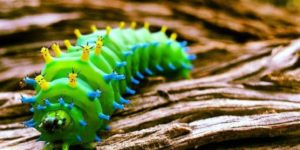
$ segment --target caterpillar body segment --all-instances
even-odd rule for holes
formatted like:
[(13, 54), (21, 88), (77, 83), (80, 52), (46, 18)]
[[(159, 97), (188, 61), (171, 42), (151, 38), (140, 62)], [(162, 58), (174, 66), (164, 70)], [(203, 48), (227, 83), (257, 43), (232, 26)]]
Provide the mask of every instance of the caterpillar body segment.
[(136, 93), (133, 87), (139, 84), (147, 76), (157, 75), (174, 76), (174, 72), (177, 76), (188, 77), (192, 66), (190, 61), (195, 57), (186, 53), (186, 42), (176, 42), (177, 35), (173, 34), (169, 38), (165, 33), (167, 29), (164, 25), (160, 31), (153, 33), (149, 32), (149, 24), (145, 23), (144, 28), (136, 29), (136, 22), (131, 23), (130, 28), (126, 28), (124, 22), (121, 22), (119, 28), (112, 29), (108, 26), (105, 30), (98, 30), (95, 25), (91, 27), (93, 33), (84, 35), (76, 28), (74, 32), (77, 38), (76, 44), (72, 45), (69, 40), (64, 41), (67, 49), (64, 53), (57, 44), (53, 44), (51, 47), (56, 57), (52, 57), (47, 48), (42, 48), (41, 52), (46, 64), (40, 75), (34, 79), (27, 77), (23, 78), (25, 83), (34, 87), (36, 91), (36, 95), (30, 98), (26, 97), (22, 97), (22, 103), (29, 103), (33, 106), (29, 111), (34, 112), (33, 119), (23, 123), (29, 127), (33, 127), (41, 132), (40, 140), (46, 141), (52, 143), (59, 141), (63, 143), (63, 148), (68, 149), (69, 145), (82, 144), (80, 145), (101, 141), (98, 132), (111, 129), (107, 125), (113, 112), (119, 109), (124, 109), (124, 105), (131, 102), (123, 97), (126, 94), (132, 95)]

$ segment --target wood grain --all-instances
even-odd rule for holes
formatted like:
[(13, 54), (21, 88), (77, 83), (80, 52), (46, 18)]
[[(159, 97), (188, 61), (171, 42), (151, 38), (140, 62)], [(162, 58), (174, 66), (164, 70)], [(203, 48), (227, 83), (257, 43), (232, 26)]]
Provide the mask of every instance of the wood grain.
[[(120, 149), (124, 150), (135, 149), (283, 149), (299, 149), (300, 105), (300, 79), (299, 58), (300, 42), (298, 38), (300, 34), (300, 13), (292, 11), (265, 3), (249, 0), (224, 1), (220, 0), (160, 1), (149, 1), (143, 2), (126, 0), (113, 2), (86, 0), (67, 1), (59, 0), (37, 0), (32, 1), (22, 0), (16, 5), (0, 10), (0, 33), (0, 149), (42, 149), (44, 142), (37, 141), (40, 134), (34, 129), (24, 127), (22, 122), (29, 119), (33, 115), (29, 111), (29, 105), (21, 104), (20, 95), (33, 95), (34, 92), (20, 82), (25, 75), (34, 76), (34, 72), (39, 72), (44, 65), (38, 53), (41, 46), (48, 46), (55, 42), (63, 47), (63, 40), (68, 38), (74, 43), (73, 29), (78, 28), (84, 33), (90, 33), (89, 26), (94, 23), (100, 28), (110, 25), (115, 28), (123, 18), (125, 22), (136, 21), (140, 27), (144, 21), (149, 21), (151, 25), (150, 31), (158, 31), (163, 24), (168, 26), (168, 36), (173, 32), (178, 32), (178, 40), (188, 40), (190, 47), (189, 53), (198, 55), (190, 79), (167, 79), (163, 77), (148, 77), (136, 96), (126, 97), (132, 101), (125, 109), (114, 114), (110, 123), (112, 131), (101, 133), (104, 142), (96, 144), (97, 149)], [(0, 1), (0, 8), (9, 3)]]

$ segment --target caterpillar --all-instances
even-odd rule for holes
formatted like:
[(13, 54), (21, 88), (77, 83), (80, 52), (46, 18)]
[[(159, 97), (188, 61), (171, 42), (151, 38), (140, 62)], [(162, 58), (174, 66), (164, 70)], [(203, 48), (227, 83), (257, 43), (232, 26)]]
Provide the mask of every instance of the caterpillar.
[(129, 28), (125, 27), (125, 22), (121, 22), (119, 27), (113, 29), (109, 26), (102, 30), (98, 30), (95, 25), (91, 26), (92, 33), (84, 35), (77, 29), (74, 30), (77, 40), (75, 45), (72, 45), (68, 39), (64, 41), (66, 48), (65, 52), (61, 51), (60, 46), (55, 42), (51, 47), (55, 56), (50, 55), (49, 48), (44, 47), (40, 49), (45, 65), (41, 72), (33, 78), (26, 76), (23, 80), (25, 84), (31, 86), (36, 90), (36, 95), (29, 97), (21, 97), (22, 102), (31, 104), (30, 112), (33, 112), (33, 118), (23, 123), (27, 126), (36, 128), (41, 134), (39, 140), (47, 142), (46, 147), (50, 147), (57, 143), (61, 143), (62, 149), (67, 150), (70, 145), (87, 145), (91, 143), (100, 142), (99, 133), (111, 129), (107, 125), (113, 112), (119, 109), (124, 109), (124, 105), (131, 102), (123, 96), (129, 95), (133, 95), (137, 92), (132, 88), (139, 84), (146, 76), (161, 75), (168, 77), (179, 77), (188, 78), (192, 67), (191, 60), (194, 60), (197, 56), (186, 53), (188, 49), (186, 41), (176, 42), (177, 34), (173, 32), (169, 38), (166, 34), (167, 27), (163, 25), (160, 31), (154, 32), (150, 32), (149, 27), (149, 23), (145, 22), (143, 27), (136, 29), (136, 23), (132, 22)]

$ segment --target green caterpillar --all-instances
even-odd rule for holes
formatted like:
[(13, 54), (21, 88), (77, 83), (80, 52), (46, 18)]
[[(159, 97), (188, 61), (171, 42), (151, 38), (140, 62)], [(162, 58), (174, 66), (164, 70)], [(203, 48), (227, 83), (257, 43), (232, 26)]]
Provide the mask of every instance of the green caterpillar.
[(98, 135), (102, 130), (110, 130), (107, 125), (111, 115), (115, 110), (124, 108), (124, 104), (128, 104), (130, 101), (122, 97), (122, 95), (132, 95), (137, 93), (131, 88), (147, 76), (157, 75), (174, 76), (188, 78), (192, 67), (191, 60), (195, 59), (195, 55), (191, 55), (187, 54), (187, 41), (177, 42), (175, 32), (169, 38), (165, 33), (167, 28), (164, 25), (160, 31), (153, 33), (149, 32), (149, 24), (145, 23), (143, 28), (135, 29), (136, 23), (132, 22), (129, 28), (125, 28), (125, 23), (121, 22), (119, 28), (112, 29), (108, 26), (105, 30), (99, 30), (94, 26), (91, 27), (93, 34), (82, 35), (77, 28), (74, 32), (78, 39), (74, 47), (67, 39), (64, 42), (67, 48), (67, 52), (63, 53), (57, 43), (51, 46), (56, 56), (55, 58), (50, 55), (48, 48), (43, 47), (41, 50), (42, 55), (46, 63), (40, 75), (34, 78), (25, 77), (24, 82), (28, 85), (33, 86), (36, 91), (36, 95), (32, 97), (21, 97), (22, 103), (30, 103), (32, 107), (30, 110), (34, 113), (33, 118), (23, 123), (27, 126), (36, 128), (41, 133), (40, 140), (47, 142), (50, 146), (57, 142), (62, 143), (62, 149), (69, 149), (69, 145), (86, 145), (95, 142), (102, 141)]

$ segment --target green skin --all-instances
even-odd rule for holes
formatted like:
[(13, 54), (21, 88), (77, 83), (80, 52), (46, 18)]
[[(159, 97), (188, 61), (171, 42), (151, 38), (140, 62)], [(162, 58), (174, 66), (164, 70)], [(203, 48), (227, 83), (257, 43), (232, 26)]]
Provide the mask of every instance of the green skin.
[[(187, 78), (189, 74), (190, 70), (182, 67), (182, 62), (190, 67), (191, 63), (187, 58), (188, 54), (183, 49), (178, 42), (168, 38), (164, 32), (150, 33), (148, 29), (142, 28), (137, 30), (116, 28), (112, 30), (108, 36), (103, 29), (87, 35), (82, 35), (78, 40), (75, 45), (68, 49), (67, 53), (63, 53), (61, 56), (46, 64), (42, 72), (45, 76), (45, 79), (50, 82), (49, 90), (41, 90), (39, 86), (35, 85), (36, 93), (36, 102), (32, 103), (34, 110), (33, 120), (37, 123), (34, 126), (41, 134), (40, 140), (51, 142), (46, 147), (52, 147), (51, 143), (61, 141), (63, 149), (68, 149), (69, 145), (75, 145), (77, 144), (84, 145), (95, 142), (96, 134), (105, 129), (107, 121), (99, 118), (97, 114), (102, 113), (110, 116), (115, 110), (113, 106), (113, 102), (120, 103), (121, 95), (126, 94), (126, 87), (132, 87), (131, 76), (137, 79), (136, 74), (138, 71), (145, 75), (145, 69), (148, 68), (156, 75), (174, 76), (174, 73), (182, 77)], [(59, 120), (65, 118), (66, 122), (62, 125), (53, 133), (46, 132), (41, 126), (44, 120), (55, 118)], [(89, 60), (85, 62), (80, 59), (82, 46), (88, 44), (94, 47), (90, 52)], [(126, 80), (113, 80), (109, 82), (104, 80), (104, 76), (114, 71), (118, 74), (125, 74)], [(79, 71), (75, 88), (68, 85), (69, 81), (67, 76), (71, 71), (73, 67), (77, 71)], [(100, 55), (94, 55), (95, 42), (100, 36), (103, 37), (104, 46), (102, 47)], [(88, 93), (97, 90), (101, 90), (101, 96), (92, 101), (88, 97)], [(116, 62), (126, 61), (128, 65), (118, 68), (116, 66)], [(148, 43), (149, 44), (143, 47), (139, 46), (133, 52), (130, 48), (136, 45)], [(58, 102), (59, 97), (63, 97), (65, 104), (61, 106)], [(126, 57), (122, 53), (126, 51), (132, 51), (133, 54)], [(158, 64), (164, 68), (163, 72), (156, 70), (158, 69), (154, 66)], [(167, 66), (170, 62), (177, 68), (173, 70)], [(88, 126), (80, 126), (80, 120), (84, 120)], [(37, 110), (38, 105), (46, 106), (44, 110)], [(50, 106), (45, 105), (45, 98), (51, 102)], [(67, 106), (73, 102), (74, 106), (71, 110)], [(75, 136), (81, 136), (80, 142)], [(158, 45), (153, 44), (157, 40)], [(166, 43), (171, 40), (171, 44)]]

